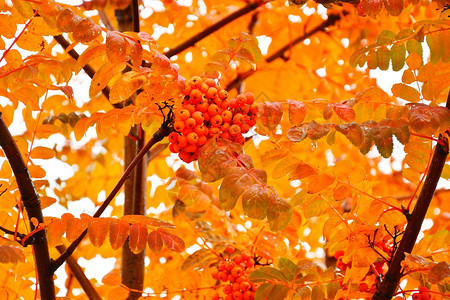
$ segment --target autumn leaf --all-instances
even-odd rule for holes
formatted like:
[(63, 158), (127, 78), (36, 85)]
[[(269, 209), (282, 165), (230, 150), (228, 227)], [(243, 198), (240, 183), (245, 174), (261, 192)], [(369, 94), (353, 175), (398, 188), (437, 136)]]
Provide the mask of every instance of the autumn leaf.
[(125, 241), (128, 237), (130, 231), (130, 227), (129, 223), (116, 219), (111, 219), (109, 225), (109, 240), (112, 248), (115, 250), (119, 249), (124, 243)]
[(96, 218), (92, 220), (91, 220), (88, 225), (88, 232), (89, 238), (92, 244), (96, 247), (100, 247), (104, 242), (107, 236), (110, 225), (109, 222), (110, 222), (109, 218)]
[(185, 247), (185, 244), (183, 240), (179, 237), (175, 235), (169, 233), (163, 230), (158, 230), (162, 237), (164, 245), (170, 250), (176, 252), (180, 252), (184, 251)]
[(134, 223), (136, 224), (132, 224), (129, 228), (129, 247), (132, 252), (136, 254), (142, 252), (145, 248), (147, 241), (148, 235), (148, 231), (147, 227), (142, 225), (138, 223)]
[(131, 71), (123, 74), (112, 86), (109, 100), (113, 104), (118, 103), (124, 101), (133, 95), (147, 80), (145, 76), (133, 71)]
[(268, 190), (263, 186), (259, 184), (254, 184), (249, 187), (245, 189), (242, 195), (242, 203), (243, 209), (245, 214), (251, 218), (262, 220), (266, 217), (267, 203), (268, 205), (270, 195)]
[(148, 236), (148, 240), (147, 240), (149, 248), (154, 252), (156, 253), (160, 252), (163, 246), (163, 240), (161, 234), (157, 230), (153, 230)]
[(273, 231), (278, 231), (284, 229), (289, 223), (291, 219), (292, 215), (292, 208), (290, 204), (273, 193), (270, 192), (269, 195), (267, 205), (267, 217), (269, 224), (270, 229)]
[(101, 31), (101, 27), (93, 22), (91, 18), (85, 18), (78, 23), (72, 31), (72, 34), (75, 41), (83, 43), (87, 43), (90, 42), (100, 35)]
[(108, 31), (106, 35), (106, 51), (105, 51), (108, 59), (113, 65), (116, 64), (120, 64), (124, 62), (125, 58), (126, 50), (126, 46), (125, 39), (118, 32), (114, 31)]

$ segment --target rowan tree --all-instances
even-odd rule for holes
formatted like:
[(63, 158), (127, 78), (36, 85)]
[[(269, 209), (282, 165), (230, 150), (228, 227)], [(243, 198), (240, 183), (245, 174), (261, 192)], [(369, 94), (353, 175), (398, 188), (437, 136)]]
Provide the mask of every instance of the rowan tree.
[[(387, 0), (335, 1), (263, 1), (259, 0), (201, 1), (91, 0), (77, 3), (48, 0), (0, 0), (0, 106), (0, 145), (3, 149), (0, 172), (0, 279), (0, 299), (115, 299), (407, 299), (443, 299), (450, 296), (448, 179), (450, 168), (447, 162), (450, 115), (450, 26), (448, 1)], [(79, 259), (95, 264), (97, 254), (116, 260), (114, 269), (98, 281), (85, 275)], [(96, 207), (95, 211), (70, 210), (87, 202)], [(383, 91), (378, 81), (389, 77), (391, 88)], [(56, 273), (66, 278), (64, 286), (55, 285)]]

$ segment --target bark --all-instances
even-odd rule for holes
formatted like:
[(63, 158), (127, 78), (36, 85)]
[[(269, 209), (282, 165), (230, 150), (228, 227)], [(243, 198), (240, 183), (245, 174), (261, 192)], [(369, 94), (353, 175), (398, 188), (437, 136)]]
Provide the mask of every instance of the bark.
[[(142, 291), (144, 287), (145, 267), (145, 250), (137, 254), (130, 251), (128, 238), (122, 248), (121, 271), (121, 282), (127, 287), (134, 291), (130, 291), (128, 299), (131, 300), (138, 299), (142, 294), (136, 291)], [(141, 160), (125, 184), (124, 189), (125, 202), (124, 203), (124, 215), (144, 215), (146, 206), (146, 164), (145, 160)], [(140, 126), (136, 125), (131, 130), (129, 136), (124, 137), (124, 167), (127, 168), (130, 163), (144, 146), (145, 135)], [(139, 32), (139, 21), (138, 0), (133, 0), (130, 6), (124, 10), (116, 10), (119, 31), (132, 31)]]
[[(435, 148), (425, 182), (413, 211), (410, 216), (408, 223), (398, 248), (393, 257), (388, 270), (383, 280), (377, 285), (377, 290), (372, 299), (375, 300), (382, 300), (391, 299), (398, 288), (398, 285), (403, 275), (401, 263), (405, 258), (406, 253), (410, 254), (414, 247), (424, 219), (434, 194), (449, 152), (449, 146), (448, 139), (441, 134), (439, 137), (443, 144), (438, 143)], [(450, 110), (450, 92), (445, 106)]]
[[(14, 174), (21, 195), (23, 206), (25, 207), (30, 223), (31, 232), (36, 228), (31, 221), (33, 217), (40, 223), (44, 223), (43, 215), (39, 197), (35, 189), (26, 165), (18, 148), (15, 142), (1, 116), (0, 111), (0, 144), (6, 156)], [(50, 259), (48, 245), (45, 230), (39, 230), (33, 236), (33, 242), (32, 244), (39, 285), (39, 290), (41, 299), (55, 299), (55, 293), (53, 277), (53, 273), (50, 268)]]

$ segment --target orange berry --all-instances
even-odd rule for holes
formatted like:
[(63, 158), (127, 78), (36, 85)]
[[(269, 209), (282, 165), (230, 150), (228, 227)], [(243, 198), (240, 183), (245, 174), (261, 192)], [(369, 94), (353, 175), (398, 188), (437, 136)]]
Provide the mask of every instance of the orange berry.
[(211, 117), (217, 115), (219, 111), (219, 107), (215, 104), (211, 104), (208, 108), (208, 112)]
[(230, 127), (230, 123), (223, 123), (220, 127), (220, 128), (222, 132), (226, 132), (228, 131)]
[(187, 109), (183, 109), (179, 111), (178, 118), (182, 121), (184, 121), (189, 118), (191, 114), (190, 113)]
[(252, 114), (256, 114), (258, 111), (258, 105), (255, 103), (253, 103), (250, 107), (250, 112), (251, 110)]
[(213, 137), (219, 134), (220, 134), (220, 129), (217, 127), (213, 127), (211, 128), (210, 128), (209, 132), (209, 136)]
[(226, 139), (230, 139), (231, 137), (230, 133), (228, 132), (222, 132), (224, 133), (220, 134), (220, 138)]
[(202, 112), (202, 113), (207, 112), (207, 110), (209, 106), (210, 105), (206, 102), (208, 101), (203, 101), (199, 103), (195, 105), (195, 107), (197, 111)]
[(207, 140), (206, 135), (206, 134), (204, 135), (199, 137), (197, 144), (199, 146), (201, 146), (205, 144)]
[(254, 259), (252, 258), (250, 258), (245, 264), (246, 267), (249, 268), (253, 268), (255, 263)]
[(224, 89), (220, 90), (218, 93), (218, 97), (222, 100), (228, 99), (227, 98), (228, 96), (228, 92)]
[(200, 91), (204, 94), (206, 93), (209, 88), (209, 87), (206, 83), (202, 83), (201, 88), (200, 86)]
[(193, 76), (188, 82), (188, 85), (192, 88), (200, 88), (203, 82), (201, 78), (202, 77), (197, 76)]
[(241, 291), (245, 291), (244, 292), (249, 290), (251, 286), (249, 282), (248, 281), (244, 281), (240, 283), (240, 287)]
[(227, 261), (225, 264), (225, 269), (230, 272), (234, 267), (235, 266), (231, 261)]
[(412, 299), (415, 300), (421, 300), (422, 298), (420, 294), (418, 293), (416, 293), (412, 295)]
[(241, 124), (240, 127), (241, 132), (243, 133), (247, 133), (249, 131), (250, 127), (248, 124)]
[(176, 143), (179, 146), (177, 147), (183, 148), (187, 145), (187, 141), (185, 136), (181, 135), (183, 136), (179, 136)]
[(251, 258), (251, 255), (247, 252), (243, 252), (242, 254), (241, 252), (242, 260), (246, 262), (247, 261)]
[(238, 255), (233, 258), (234, 262), (238, 265), (243, 262), (242, 256), (240, 255)]
[(202, 101), (203, 94), (200, 90), (196, 89), (193, 89), (189, 95), (190, 99), (190, 103), (195, 104), (196, 104)]
[(213, 103), (217, 105), (219, 107), (221, 107), (222, 101), (220, 98), (216, 97), (214, 98), (213, 99)]
[(202, 125), (198, 125), (194, 128), (194, 132), (199, 136), (205, 135), (206, 129), (206, 127), (205, 126), (201, 124)]
[(210, 117), (209, 113), (205, 112), (203, 113), (204, 121), (207, 122), (210, 120), (211, 116)]
[(209, 87), (214, 87), (216, 86), (216, 82), (213, 80), (215, 79), (209, 78), (204, 81)]
[(184, 107), (187, 111), (188, 109), (189, 115), (190, 116), (196, 111), (195, 106), (191, 104), (186, 104), (188, 105), (184, 105)]
[(233, 116), (232, 112), (227, 110), (224, 110), (221, 114), (223, 121), (224, 122), (228, 123), (232, 121)]
[(202, 112), (198, 111), (196, 111), (192, 114), (192, 118), (196, 121), (196, 124), (201, 124), (204, 120), (204, 118)]
[(229, 108), (230, 104), (231, 103), (227, 100), (223, 100), (220, 105), (221, 109), (225, 110)]
[(240, 289), (240, 284), (235, 282), (234, 282), (232, 286), (233, 290), (235, 291), (239, 291)]
[(175, 131), (180, 132), (182, 132), (184, 130), (185, 126), (185, 122), (181, 121), (182, 120), (178, 120), (174, 122), (173, 126)]
[(233, 289), (231, 285), (227, 285), (223, 288), (223, 292), (226, 294), (231, 294), (233, 291)]
[(219, 127), (222, 123), (222, 117), (219, 115), (213, 115), (215, 116), (211, 117), (210, 122), (211, 126), (215, 127)]
[(177, 134), (179, 133), (173, 132), (168, 136), (168, 138), (170, 143), (174, 144), (177, 140), (179, 135)]
[(246, 291), (245, 293), (244, 291), (243, 300), (253, 300), (254, 298), (254, 293), (251, 291)]
[(242, 271), (243, 272), (241, 267), (234, 267), (231, 271), (231, 276), (236, 277), (238, 277), (242, 275)]
[(237, 277), (235, 281), (238, 283), (239, 283), (243, 282), (247, 280), (246, 276), (239, 276), (241, 277)]
[(225, 300), (233, 300), (233, 297), (231, 295), (227, 295), (224, 299)]
[(197, 149), (197, 145), (193, 144), (189, 144), (184, 147), (184, 151), (188, 153), (192, 153), (191, 154), (196, 152), (198, 148)]
[(244, 145), (245, 141), (245, 139), (240, 133), (239, 135), (235, 135), (233, 138), (233, 141), (237, 143), (241, 143), (239, 144)]
[(176, 144), (170, 144), (169, 146), (169, 150), (173, 153), (178, 153), (179, 151), (179, 146)]
[(213, 274), (211, 274), (213, 278), (214, 279), (218, 280), (219, 278), (219, 271), (217, 270), (213, 272), (211, 273)]
[(188, 118), (185, 122), (185, 127), (188, 128), (192, 129), (195, 128), (195, 127), (197, 124), (196, 120), (192, 118)]
[(254, 102), (254, 97), (253, 93), (249, 92), (248, 92), (244, 93), (244, 94), (247, 100), (247, 104), (250, 105)]
[(221, 262), (219, 265), (219, 270), (222, 271), (226, 269), (225, 266), (225, 262)]
[(220, 297), (218, 293), (215, 293), (212, 298), (212, 300), (220, 300)]
[(241, 129), (239, 125), (235, 124), (231, 125), (229, 129), (229, 133), (232, 135), (236, 135), (241, 133)]
[(235, 247), (232, 245), (227, 245), (225, 249), (225, 250), (228, 254), (232, 254), (235, 250)]
[(235, 291), (233, 294), (233, 299), (236, 300), (241, 300), (243, 299), (243, 295), (241, 291)]
[(185, 95), (189, 95), (191, 91), (191, 87), (190, 86), (186, 86), (183, 90), (182, 93)]
[(188, 143), (191, 144), (196, 144), (198, 141), (198, 137), (197, 133), (193, 132), (189, 133), (186, 137)]
[(230, 108), (238, 108), (238, 104), (235, 98), (234, 98), (230, 100), (229, 99), (230, 104)]
[(243, 115), (239, 113), (237, 114), (235, 114), (233, 118), (233, 123), (239, 125), (241, 125), (242, 124), (244, 119), (243, 120)]
[(180, 159), (188, 163), (191, 162), (191, 155), (188, 153), (183, 151), (178, 154), (178, 155)]
[(421, 287), (418, 289), (420, 294), (421, 293), (429, 292), (429, 289), (426, 287)]
[(216, 97), (218, 92), (217, 93), (217, 89), (214, 87), (209, 87), (206, 92), (205, 96), (210, 99), (212, 99)]
[(243, 106), (247, 103), (247, 99), (243, 94), (239, 94), (239, 96), (238, 94), (236, 98), (236, 102), (238, 106), (238, 107), (242, 107)]

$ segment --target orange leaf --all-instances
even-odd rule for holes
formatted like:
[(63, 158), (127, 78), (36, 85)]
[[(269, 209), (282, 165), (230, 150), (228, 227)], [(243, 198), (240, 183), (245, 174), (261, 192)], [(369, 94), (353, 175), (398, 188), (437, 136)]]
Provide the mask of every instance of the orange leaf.
[(157, 253), (162, 249), (163, 245), (163, 240), (161, 235), (160, 232), (156, 231), (152, 231), (148, 236), (148, 240), (147, 240), (149, 248), (154, 252)]
[(68, 220), (63, 220), (55, 219), (50, 223), (46, 229), (47, 234), (47, 238), (49, 246), (49, 247), (53, 247), (58, 245), (62, 243), (61, 239), (66, 230), (66, 221)]
[(23, 253), (22, 254), (22, 249), (18, 247), (9, 245), (0, 245), (0, 263), (11, 263), (16, 264), (20, 261), (24, 261), (25, 257)]
[(136, 254), (140, 253), (141, 252), (145, 249), (146, 243), (147, 243), (148, 231), (147, 227), (137, 223), (130, 225), (129, 242), (129, 247), (132, 252)]
[(108, 31), (106, 37), (106, 54), (107, 56), (109, 61), (113, 64), (118, 64), (123, 63), (125, 59), (126, 49), (126, 45), (125, 40), (118, 32), (114, 31)]
[(122, 75), (120, 79), (115, 82), (111, 89), (110, 97), (109, 101), (113, 104), (118, 103), (124, 101), (133, 95), (146, 81), (146, 77), (134, 71), (130, 71)]
[(72, 34), (74, 41), (84, 43), (88, 43), (95, 39), (96, 37), (100, 35), (101, 31), (102, 31), (100, 26), (96, 24), (89, 18), (85, 18), (77, 24), (77, 26), (73, 29)]
[(325, 174), (319, 174), (312, 178), (308, 185), (307, 190), (307, 192), (313, 194), (313, 193), (317, 193), (319, 192), (330, 185), (334, 182), (334, 178), (329, 175)]
[(58, 30), (65, 32), (69, 32), (73, 30), (82, 20), (82, 18), (74, 13), (70, 8), (66, 8), (58, 15), (56, 23)]
[(175, 235), (169, 233), (163, 230), (158, 230), (162, 237), (165, 246), (170, 250), (176, 252), (182, 252), (185, 248), (185, 244), (183, 240), (179, 237)]
[(133, 40), (131, 41), (129, 41), (130, 49), (130, 60), (133, 66), (134, 66), (137, 68), (139, 68), (140, 67), (142, 63), (143, 53), (143, 49), (141, 44)]
[(129, 223), (116, 219), (112, 219), (109, 223), (109, 240), (112, 248), (115, 250), (119, 249), (123, 244), (127, 238), (129, 234), (130, 227)]
[(87, 64), (92, 60), (97, 57), (101, 55), (104, 55), (105, 51), (105, 44), (93, 43), (78, 57), (76, 64), (75, 73), (77, 73)]
[(108, 218), (94, 218), (89, 222), (88, 226), (88, 230), (89, 238), (93, 246), (98, 247), (100, 247), (104, 242), (108, 233), (110, 219)]
[(414, 88), (402, 83), (397, 83), (392, 86), (391, 90), (394, 96), (404, 99), (410, 102), (418, 102), (420, 99), (420, 93)]
[(271, 130), (275, 129), (280, 122), (282, 118), (283, 113), (282, 106), (279, 102), (263, 102), (265, 103), (260, 103), (258, 106), (258, 116), (257, 121), (270, 130)]
[(34, 159), (46, 159), (53, 158), (55, 155), (55, 151), (52, 149), (46, 147), (40, 146), (36, 146), (38, 147), (35, 147), (31, 150), (30, 157)]
[(87, 218), (82, 218), (80, 219), (76, 218), (72, 218), (74, 219), (70, 219), (67, 221), (66, 230), (66, 235), (68, 242), (72, 242), (80, 236), (82, 232), (86, 229), (90, 220)]
[(114, 64), (109, 62), (104, 63), (98, 71), (93, 76), (89, 90), (89, 96), (92, 97), (96, 96), (99, 93), (105, 88), (111, 79), (125, 69), (127, 63), (118, 63)]
[(33, 178), (41, 178), (45, 177), (46, 173), (44, 169), (42, 167), (35, 165), (29, 165), (28, 168), (30, 175)]

